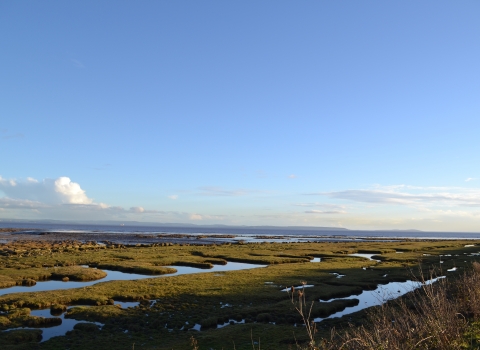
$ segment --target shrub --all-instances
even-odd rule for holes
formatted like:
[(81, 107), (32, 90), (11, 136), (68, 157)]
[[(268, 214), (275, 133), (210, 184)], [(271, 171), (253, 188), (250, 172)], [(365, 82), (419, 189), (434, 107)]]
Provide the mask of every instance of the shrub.
[(52, 304), (50, 308), (50, 311), (51, 315), (57, 316), (60, 315), (67, 310), (67, 307), (65, 305), (57, 304)]
[(200, 322), (201, 328), (202, 329), (215, 328), (217, 327), (218, 319), (217, 317), (210, 317), (206, 319), (204, 319)]
[(257, 322), (266, 323), (271, 322), (272, 320), (272, 316), (268, 313), (261, 313), (257, 315), (256, 320)]

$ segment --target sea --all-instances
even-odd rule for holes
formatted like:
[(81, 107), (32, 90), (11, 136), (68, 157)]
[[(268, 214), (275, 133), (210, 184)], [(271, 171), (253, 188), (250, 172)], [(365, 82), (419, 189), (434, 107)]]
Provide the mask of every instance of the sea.
[(177, 225), (161, 224), (149, 225), (121, 224), (92, 224), (70, 223), (51, 223), (19, 222), (0, 221), (0, 228), (21, 228), (27, 232), (31, 231), (38, 232), (92, 233), (139, 234), (175, 234), (198, 235), (229, 235), (241, 237), (256, 236), (317, 236), (348, 239), (371, 238), (379, 238), (435, 239), (480, 239), (480, 232), (435, 232), (412, 230), (354, 230), (337, 228), (298, 226), (283, 227), (279, 226), (231, 226), (217, 225), (213, 226), (201, 225)]

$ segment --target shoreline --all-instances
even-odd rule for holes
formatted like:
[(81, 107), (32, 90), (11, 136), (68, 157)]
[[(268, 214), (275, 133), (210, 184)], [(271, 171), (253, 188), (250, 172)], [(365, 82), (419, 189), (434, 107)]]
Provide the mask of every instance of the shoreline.
[(247, 233), (243, 234), (201, 233), (170, 233), (124, 232), (88, 232), (74, 231), (76, 232), (46, 230), (31, 228), (27, 229), (19, 228), (4, 228), (0, 230), (0, 243), (6, 244), (15, 241), (44, 241), (48, 242), (59, 241), (70, 241), (74, 240), (82, 242), (95, 241), (101, 243), (109, 243), (130, 245), (143, 244), (156, 244), (166, 243), (199, 245), (222, 244), (273, 243), (283, 243), (338, 242), (394, 242), (417, 241), (429, 241), (468, 240), (475, 241), (480, 240), (480, 238), (464, 237), (414, 237), (370, 236), (330, 235), (255, 235)]

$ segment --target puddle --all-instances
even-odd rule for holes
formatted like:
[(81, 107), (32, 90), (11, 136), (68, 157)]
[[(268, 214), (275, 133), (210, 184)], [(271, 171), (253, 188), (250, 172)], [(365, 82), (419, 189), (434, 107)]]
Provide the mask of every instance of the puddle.
[[(333, 314), (325, 318), (315, 318), (313, 322), (320, 322), (326, 319), (334, 318), (338, 318), (373, 306), (377, 306), (382, 304), (389, 300), (395, 299), (422, 286), (423, 283), (409, 280), (405, 282), (391, 282), (384, 285), (379, 285), (374, 291), (364, 291), (360, 294), (344, 298), (334, 298), (326, 301), (320, 300), (323, 303), (328, 303), (337, 300), (354, 299), (358, 299), (359, 303), (355, 306), (348, 307), (343, 310)], [(237, 321), (231, 319), (222, 325), (217, 325), (217, 328), (222, 328), (229, 325), (245, 323), (245, 320)], [(424, 284), (429, 285), (444, 277), (443, 276), (428, 281)], [(201, 327), (199, 324), (195, 324), (195, 326), (191, 329), (200, 331)], [(305, 285), (303, 286), (294, 287), (297, 289), (301, 289), (305, 287), (313, 287), (313, 285)], [(290, 287), (282, 290), (283, 291), (289, 291)]]
[[(374, 291), (364, 291), (359, 295), (354, 295), (344, 298), (331, 299), (325, 302), (330, 302), (335, 300), (350, 299), (358, 299), (359, 301), (358, 305), (346, 308), (325, 318), (315, 318), (313, 322), (320, 322), (325, 319), (336, 318), (356, 312), (373, 306), (377, 306), (382, 304), (389, 300), (395, 299), (422, 286), (422, 283), (410, 280), (406, 282), (391, 282), (384, 285), (379, 285)], [(444, 277), (444, 276), (433, 279), (426, 282), (427, 285), (435, 282), (439, 279)]]
[(233, 319), (229, 319), (229, 321), (224, 323), (225, 324), (219, 325), (221, 324), (217, 325), (217, 328), (223, 328), (223, 327), (235, 324), (243, 324), (245, 323), (245, 319), (240, 320), (242, 321), (237, 321)]
[[(139, 306), (140, 302), (125, 302), (115, 301), (115, 305), (119, 305), (123, 308), (127, 308)], [(154, 305), (156, 302), (156, 300), (154, 300), (151, 305)]]
[(282, 285), (273, 284), (275, 283), (273, 282), (264, 282), (264, 284), (270, 287), (282, 287)]
[(59, 316), (52, 316), (49, 309), (45, 309), (41, 310), (32, 310), (30, 314), (31, 316), (35, 316), (47, 318), (53, 318), (51, 317), (61, 318), (62, 322), (60, 325), (51, 327), (41, 327), (37, 328), (27, 327), (22, 327), (5, 330), (8, 331), (23, 329), (31, 329), (42, 330), (42, 338), (41, 342), (46, 341), (53, 337), (58, 336), (64, 336), (68, 331), (72, 331), (75, 325), (79, 323), (88, 323), (97, 325), (101, 328), (104, 324), (97, 322), (78, 321), (78, 320), (67, 318), (64, 317), (65, 313)]
[(321, 262), (321, 258), (317, 257), (315, 259), (314, 257), (311, 261), (310, 259), (310, 262), (315, 263)]
[(347, 254), (350, 256), (362, 257), (373, 261), (380, 262), (382, 261), (374, 259), (372, 257), (380, 254), (366, 254), (360, 253), (356, 253), (354, 254)]
[(472, 244), (468, 244), (463, 247), (473, 247), (476, 245)]
[[(43, 309), (41, 310), (31, 310), (30, 315), (39, 317), (50, 318), (54, 317), (62, 319), (62, 323), (56, 326), (39, 328), (23, 327), (16, 328), (5, 330), (8, 331), (22, 329), (38, 329), (42, 330), (42, 342), (46, 341), (53, 337), (58, 336), (64, 336), (69, 331), (73, 330), (75, 325), (79, 323), (87, 323), (94, 324), (100, 327), (100, 328), (104, 326), (102, 323), (96, 322), (81, 321), (69, 318), (65, 318), (65, 312), (58, 316), (53, 316), (50, 311), (50, 309)], [(116, 301), (114, 305), (120, 305), (122, 308), (126, 308), (138, 306), (141, 303), (137, 302), (120, 302)], [(83, 305), (68, 306), (68, 310), (72, 308), (81, 306)], [(83, 306), (89, 307), (93, 307), (95, 306), (85, 305)]]
[(452, 267), (454, 268), (447, 269), (447, 271), (452, 272), (457, 270), (457, 267)]
[[(314, 287), (314, 285), (300, 285), (302, 286), (297, 286), (293, 287), (296, 291), (296, 289), (301, 289), (310, 287)], [(287, 288), (280, 290), (283, 292), (291, 291), (291, 289), (292, 287), (287, 287)]]
[(344, 275), (337, 273), (329, 273), (336, 276), (336, 278), (341, 278), (345, 276), (346, 275)]
[(46, 291), (70, 289), (91, 286), (97, 283), (102, 282), (122, 280), (132, 280), (152, 278), (161, 278), (187, 274), (214, 272), (219, 272), (240, 270), (263, 267), (268, 266), (266, 265), (251, 264), (235, 262), (229, 262), (225, 265), (215, 265), (210, 269), (205, 269), (183, 266), (167, 266), (177, 269), (176, 273), (161, 275), (145, 275), (102, 269), (103, 271), (107, 273), (107, 276), (99, 280), (83, 282), (70, 281), (66, 282), (53, 280), (43, 281), (37, 281), (36, 285), (32, 286), (16, 286), (0, 289), (0, 296), (13, 293)]

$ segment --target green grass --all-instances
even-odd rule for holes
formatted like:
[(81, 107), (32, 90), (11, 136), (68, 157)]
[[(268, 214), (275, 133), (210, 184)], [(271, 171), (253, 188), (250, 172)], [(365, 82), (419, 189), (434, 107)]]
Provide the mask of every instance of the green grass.
[[(192, 334), (197, 338), (200, 349), (234, 349), (230, 339), (235, 339), (235, 349), (252, 349), (251, 332), (254, 339), (260, 338), (262, 349), (288, 349), (296, 341), (306, 341), (304, 329), (292, 325), (301, 321), (282, 288), (306, 282), (315, 286), (307, 289), (308, 301), (315, 300), (312, 317), (324, 317), (348, 305), (351, 301), (337, 301), (333, 303), (321, 303), (317, 301), (348, 296), (390, 281), (403, 281), (411, 277), (411, 271), (420, 261), (426, 274), (432, 265), (446, 269), (456, 266), (460, 272), (476, 258), (463, 254), (480, 251), (480, 247), (465, 248), (471, 241), (397, 241), (388, 243), (376, 242), (253, 244), (194, 246), (181, 245), (102, 248), (91, 244), (83, 246), (75, 242), (53, 245), (27, 242), (0, 246), (0, 252), (17, 252), (0, 255), (0, 286), (19, 284), (28, 277), (37, 281), (65, 276), (72, 278), (92, 278), (100, 275), (103, 268), (148, 274), (168, 273), (168, 265), (180, 265), (206, 267), (231, 261), (251, 262), (270, 266), (247, 270), (213, 273), (206, 269), (204, 273), (128, 281), (103, 282), (89, 287), (66, 290), (11, 294), (0, 297), (0, 309), (10, 313), (0, 315), (0, 329), (7, 329), (30, 323), (28, 314), (11, 315), (18, 310), (49, 308), (52, 304), (65, 305), (93, 305), (71, 309), (68, 316), (80, 320), (102, 322), (106, 327), (97, 331), (91, 329), (87, 338), (88, 326), (80, 327), (64, 337), (55, 338), (40, 344), (43, 349), (89, 349), (114, 344), (117, 349), (131, 349), (134, 342), (136, 349), (190, 349), (189, 340)], [(196, 323), (211, 327), (230, 319), (245, 320), (246, 324), (197, 332), (189, 329)], [(111, 305), (112, 299), (128, 301), (158, 300), (154, 307), (145, 301), (138, 308), (122, 309)], [(381, 254), (381, 263), (347, 255), (358, 252)], [(339, 325), (343, 320), (333, 320), (321, 323), (320, 334), (328, 332), (327, 325)], [(322, 257), (321, 263), (306, 262), (313, 257)], [(345, 274), (344, 278), (338, 279), (331, 272)], [(79, 265), (95, 266), (99, 269), (77, 267)], [(440, 254), (451, 254), (441, 258), (444, 262), (440, 265)], [(232, 306), (222, 308), (227, 303)], [(276, 324), (262, 323), (268, 321)]]

